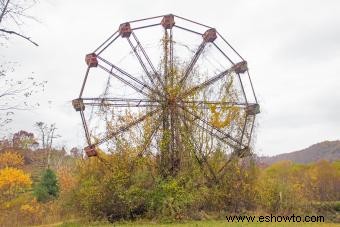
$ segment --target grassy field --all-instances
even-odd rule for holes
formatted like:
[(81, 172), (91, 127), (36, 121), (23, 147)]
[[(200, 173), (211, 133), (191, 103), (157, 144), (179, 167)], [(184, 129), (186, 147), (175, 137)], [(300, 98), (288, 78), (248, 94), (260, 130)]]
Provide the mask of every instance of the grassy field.
[[(157, 223), (144, 223), (140, 222), (136, 223), (121, 223), (117, 224), (101, 223), (92, 223), (88, 224), (73, 222), (68, 222), (45, 226), (46, 227), (50, 227), (54, 226), (61, 227), (88, 227), (92, 226), (99, 227), (107, 227), (111, 226), (120, 227), (147, 227), (151, 226), (151, 227), (155, 226), (165, 227), (169, 226), (170, 227), (224, 227), (228, 226), (233, 227), (244, 227), (242, 226), (251, 227), (300, 227), (298, 226), (333, 227), (340, 226), (340, 224), (332, 223), (229, 223), (223, 220), (218, 221), (193, 221), (182, 223), (161, 224)], [(39, 226), (42, 227), (44, 226)]]

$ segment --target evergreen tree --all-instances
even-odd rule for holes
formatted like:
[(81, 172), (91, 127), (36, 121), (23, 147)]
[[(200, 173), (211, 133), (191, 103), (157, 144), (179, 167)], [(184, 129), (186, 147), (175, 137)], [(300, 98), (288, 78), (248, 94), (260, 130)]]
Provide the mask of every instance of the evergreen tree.
[(45, 202), (52, 199), (57, 197), (59, 193), (59, 186), (56, 174), (50, 169), (46, 169), (42, 174), (41, 180), (40, 181), (36, 186), (34, 190), (34, 193), (36, 197), (39, 202)]

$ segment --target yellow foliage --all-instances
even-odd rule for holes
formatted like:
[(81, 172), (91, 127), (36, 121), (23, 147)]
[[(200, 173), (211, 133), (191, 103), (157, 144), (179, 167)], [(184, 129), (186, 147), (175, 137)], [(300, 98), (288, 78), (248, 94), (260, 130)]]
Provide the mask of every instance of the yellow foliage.
[(23, 214), (30, 215), (37, 215), (42, 212), (41, 211), (42, 207), (40, 205), (36, 200), (37, 199), (33, 199), (30, 201), (28, 201), (28, 203), (23, 204), (20, 206), (20, 210)]
[[(210, 105), (209, 107), (212, 114), (211, 121), (210, 121), (213, 126), (219, 128), (223, 128), (228, 127), (231, 123), (233, 121), (239, 117), (240, 109), (239, 107), (235, 106), (231, 106), (227, 108), (222, 108), (218, 110), (217, 109), (217, 105)], [(224, 120), (223, 118), (224, 115)]]
[(236, 121), (241, 118), (241, 111), (240, 107), (231, 105), (225, 105), (225, 103), (230, 102), (237, 102), (239, 98), (239, 96), (233, 85), (233, 77), (231, 77), (227, 82), (225, 86), (221, 91), (221, 93), (219, 97), (220, 103), (207, 105), (209, 107), (211, 114), (210, 122), (214, 127), (219, 128), (223, 128), (228, 127), (232, 124), (231, 123)]
[(30, 226), (34, 224), (41, 224), (44, 218), (46, 218), (47, 214), (50, 215), (51, 211), (47, 205), (38, 203), (36, 199), (32, 197), (31, 193), (24, 193), (5, 203), (1, 206), (2, 212), (0, 216), (0, 226)]
[(7, 167), (5, 168), (0, 170), (0, 191), (2, 191), (6, 194), (13, 194), (19, 191), (21, 191), (25, 189), (29, 189), (31, 187), (32, 183), (31, 179), (29, 174), (25, 173), (23, 170), (17, 169), (11, 167)]
[(11, 151), (7, 151), (5, 152), (0, 154), (0, 168), (3, 167), (18, 167), (23, 165), (24, 163), (24, 161), (22, 155), (16, 153)]

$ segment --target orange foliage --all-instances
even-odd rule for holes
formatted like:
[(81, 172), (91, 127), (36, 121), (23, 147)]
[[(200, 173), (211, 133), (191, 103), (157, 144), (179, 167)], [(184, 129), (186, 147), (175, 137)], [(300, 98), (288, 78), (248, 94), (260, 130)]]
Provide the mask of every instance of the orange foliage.
[(8, 151), (5, 152), (0, 154), (0, 168), (7, 167), (19, 167), (23, 165), (24, 163), (24, 161), (22, 155), (18, 154), (14, 152)]
[(73, 188), (74, 188), (77, 182), (75, 177), (74, 177), (70, 168), (66, 167), (62, 167), (57, 170), (58, 179), (59, 183), (61, 192), (62, 194), (68, 192)]

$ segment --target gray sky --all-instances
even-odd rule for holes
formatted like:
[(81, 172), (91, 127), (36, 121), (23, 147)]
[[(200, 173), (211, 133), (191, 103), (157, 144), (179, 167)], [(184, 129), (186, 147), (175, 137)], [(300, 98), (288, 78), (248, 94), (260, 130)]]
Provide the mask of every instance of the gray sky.
[(19, 78), (34, 72), (38, 79), (48, 80), (46, 91), (40, 95), (42, 107), (33, 111), (17, 113), (11, 127), (13, 131), (21, 129), (32, 131), (32, 126), (36, 121), (55, 122), (62, 137), (58, 143), (67, 143), (68, 147), (75, 146), (83, 146), (85, 141), (79, 115), (73, 110), (70, 101), (78, 96), (85, 70), (84, 56), (95, 48), (117, 29), (118, 25), (125, 21), (170, 13), (176, 14), (215, 27), (235, 48), (248, 62), (252, 78), (262, 111), (258, 119), (258, 127), (256, 133), (256, 149), (258, 154), (272, 155), (297, 150), (324, 140), (338, 140), (340, 136), (340, 76), (340, 1), (313, 1), (309, 0), (295, 1), (272, 1), (268, 0), (250, 1), (222, 1), (215, 0), (205, 1), (191, 0), (151, 1), (147, 0), (129, 1), (93, 1), (85, 0), (61, 1), (43, 0), (30, 11), (41, 23), (27, 21), (25, 26), (21, 27), (21, 31), (34, 39), (40, 46), (36, 48), (26, 41), (14, 37), (9, 40), (6, 47), (1, 47), (0, 60), (17, 61), (15, 74), (11, 75)]

